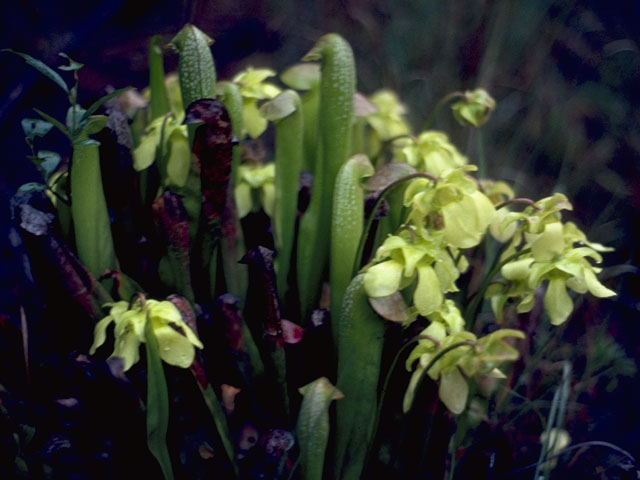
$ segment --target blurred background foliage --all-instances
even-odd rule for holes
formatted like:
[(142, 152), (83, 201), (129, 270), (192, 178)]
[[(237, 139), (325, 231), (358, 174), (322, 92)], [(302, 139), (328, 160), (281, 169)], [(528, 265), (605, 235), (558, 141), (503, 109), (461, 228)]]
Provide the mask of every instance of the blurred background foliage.
[[(102, 95), (106, 86), (143, 88), (148, 82), (147, 52), (150, 36), (160, 33), (167, 42), (185, 22), (192, 22), (214, 39), (213, 52), (220, 78), (229, 78), (247, 64), (281, 70), (299, 60), (321, 34), (332, 31), (342, 34), (353, 47), (357, 64), (358, 89), (367, 95), (382, 87), (395, 89), (408, 107), (414, 129), (418, 132), (436, 102), (450, 91), (485, 87), (499, 103), (490, 121), (479, 132), (459, 127), (445, 109), (436, 118), (435, 127), (448, 131), (459, 148), (475, 162), (483, 155), (489, 175), (512, 182), (519, 195), (537, 199), (558, 191), (565, 192), (575, 206), (571, 216), (591, 239), (617, 248), (606, 256), (604, 276), (620, 275), (615, 287), (620, 296), (610, 301), (584, 300), (559, 341), (547, 346), (548, 356), (534, 369), (528, 388), (549, 391), (558, 377), (551, 374), (555, 360), (570, 359), (574, 365), (573, 409), (569, 413), (567, 429), (578, 437), (613, 441), (640, 458), (640, 413), (635, 405), (640, 389), (634, 377), (640, 353), (639, 335), (640, 285), (637, 268), (640, 229), (640, 1), (499, 0), (409, 1), (358, 0), (292, 1), (279, 0), (217, 1), (116, 1), (80, 2), (66, 0), (5, 2), (0, 6), (0, 46), (28, 53), (52, 65), (60, 65), (59, 51), (86, 65), (80, 76), (80, 101), (86, 104)], [(31, 116), (34, 105), (56, 116), (63, 116), (64, 100), (50, 83), (14, 56), (0, 55), (0, 143), (3, 149), (0, 185), (1, 255), (0, 320), (18, 318), (17, 305), (39, 295), (37, 287), (25, 294), (22, 265), (9, 224), (9, 199), (20, 184), (38, 179), (20, 129), (20, 119)], [(13, 339), (3, 333), (2, 348), (16, 350)], [(166, 71), (176, 69), (177, 55), (168, 54)], [(13, 375), (6, 366), (0, 366), (1, 383)], [(67, 155), (61, 136), (58, 150)], [(545, 338), (533, 338), (543, 346)]]

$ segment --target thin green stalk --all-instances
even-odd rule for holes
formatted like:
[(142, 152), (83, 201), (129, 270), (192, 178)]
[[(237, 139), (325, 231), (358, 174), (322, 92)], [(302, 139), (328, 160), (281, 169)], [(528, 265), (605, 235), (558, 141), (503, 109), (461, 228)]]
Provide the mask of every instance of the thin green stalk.
[(226, 415), (210, 383), (205, 388), (198, 382), (203, 398), (211, 414), (224, 449), (229, 460), (236, 475), (238, 474), (238, 468), (235, 461), (233, 444), (229, 432)]
[(455, 433), (451, 435), (449, 443), (449, 452), (450, 460), (448, 480), (453, 480), (454, 476), (455, 469), (456, 463), (456, 457), (457, 443), (455, 439), (456, 435)]
[(367, 454), (367, 460), (364, 465), (369, 465), (373, 451), (375, 436), (378, 429), (381, 414), (390, 380), (399, 359), (406, 350), (415, 343), (422, 339), (430, 339), (432, 338), (422, 335), (417, 335), (409, 340), (397, 352), (388, 370), (381, 390), (380, 397), (376, 411), (374, 422), (372, 429), (373, 435), (371, 444)]
[(448, 94), (441, 98), (431, 111), (429, 115), (423, 124), (422, 130), (428, 130), (431, 126), (440, 110), (450, 101), (459, 98), (464, 97), (464, 93), (459, 91), (455, 91)]
[[(554, 454), (547, 457), (547, 461), (558, 458), (568, 453), (573, 451), (596, 446), (608, 448), (625, 457), (636, 467), (637, 463), (636, 459), (627, 451), (609, 442), (595, 440), (597, 441), (588, 441), (579, 443), (566, 448)], [(517, 475), (527, 470), (537, 467), (538, 461), (530, 464), (496, 478), (494, 480), (503, 480)]]
[(477, 146), (477, 154), (476, 154), (478, 169), (477, 177), (480, 179), (486, 178), (486, 170), (487, 170), (485, 153), (484, 142), (484, 138), (481, 129), (473, 129), (476, 136)]
[(416, 387), (416, 392), (418, 388), (424, 377), (437, 361), (445, 355), (451, 351), (457, 348), (464, 346), (470, 346), (475, 348), (476, 343), (470, 340), (466, 340), (457, 342), (445, 348), (440, 351), (432, 358), (430, 362), (427, 366), (422, 372), (418, 380)]
[(548, 422), (545, 431), (545, 437), (537, 464), (534, 479), (539, 479), (541, 471), (544, 467), (544, 478), (547, 479), (549, 474), (549, 465), (546, 460), (547, 453), (552, 449), (557, 439), (557, 435), (554, 436), (554, 443), (550, 446), (549, 444), (551, 440), (551, 430), (554, 428), (560, 428), (563, 424), (566, 405), (568, 401), (570, 377), (570, 364), (564, 361), (563, 368), (563, 376), (561, 385), (556, 390), (553, 398)]

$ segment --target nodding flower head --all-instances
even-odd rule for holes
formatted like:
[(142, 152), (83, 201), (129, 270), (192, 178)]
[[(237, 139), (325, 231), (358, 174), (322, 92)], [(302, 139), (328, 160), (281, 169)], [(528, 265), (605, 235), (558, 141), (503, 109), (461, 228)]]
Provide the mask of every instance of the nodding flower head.
[(468, 126), (479, 127), (483, 125), (488, 121), (490, 114), (496, 107), (496, 101), (483, 89), (476, 89), (474, 90), (465, 92), (461, 100), (452, 105), (452, 109), (454, 117), (462, 126)]
[(202, 349), (203, 345), (195, 334), (183, 320), (180, 312), (174, 304), (169, 301), (145, 300), (139, 298), (131, 305), (125, 301), (106, 304), (110, 309), (109, 315), (105, 317), (96, 324), (94, 331), (94, 341), (89, 353), (93, 355), (96, 350), (106, 341), (106, 329), (111, 323), (115, 323), (114, 336), (114, 349), (111, 357), (121, 357), (124, 361), (124, 371), (130, 369), (139, 359), (139, 347), (141, 343), (145, 343), (145, 327), (147, 322), (151, 322), (152, 331), (158, 343), (160, 357), (168, 364), (184, 368), (188, 368), (193, 362), (195, 354), (195, 347)]

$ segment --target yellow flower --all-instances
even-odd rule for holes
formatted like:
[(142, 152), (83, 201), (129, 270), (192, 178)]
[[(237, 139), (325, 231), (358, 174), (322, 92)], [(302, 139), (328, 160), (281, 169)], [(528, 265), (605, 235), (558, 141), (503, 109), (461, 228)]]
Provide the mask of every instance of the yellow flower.
[(463, 156), (449, 140), (445, 133), (437, 131), (424, 131), (415, 139), (400, 139), (394, 142), (395, 149), (394, 154), (394, 160), (411, 164), (418, 170), (430, 173), (434, 175), (438, 176), (446, 170), (463, 166), (468, 163), (466, 157)]
[(124, 361), (124, 371), (130, 369), (139, 359), (139, 345), (146, 342), (144, 333), (147, 320), (151, 322), (152, 329), (158, 343), (160, 356), (166, 363), (183, 368), (188, 368), (193, 362), (195, 354), (194, 346), (201, 349), (203, 345), (196, 335), (182, 319), (180, 312), (174, 304), (168, 301), (159, 301), (150, 299), (143, 302), (137, 300), (131, 307), (128, 302), (121, 301), (104, 305), (111, 307), (108, 315), (97, 323), (94, 330), (94, 341), (89, 351), (91, 355), (106, 341), (106, 329), (111, 323), (115, 323), (114, 336), (115, 336), (114, 351), (110, 357), (121, 357)]
[(271, 99), (277, 96), (281, 90), (273, 84), (266, 83), (265, 80), (276, 75), (275, 72), (269, 69), (256, 69), (249, 67), (233, 77), (233, 82), (239, 86), (241, 94), (243, 98), (243, 131), (253, 138), (256, 138), (262, 134), (267, 127), (267, 121), (261, 114), (258, 107), (258, 100)]
[(133, 152), (133, 166), (138, 172), (147, 168), (158, 158), (162, 158), (161, 171), (166, 184), (182, 187), (186, 182), (191, 164), (191, 151), (188, 140), (187, 126), (182, 124), (184, 113), (179, 116), (159, 117), (152, 121), (147, 127), (138, 145)]
[[(234, 196), (239, 218), (243, 218), (253, 210), (259, 209), (260, 204), (265, 212), (271, 217), (273, 214), (275, 199), (275, 163), (269, 163), (264, 165), (240, 165), (238, 172), (238, 183), (234, 191)], [(253, 195), (255, 191), (260, 191), (260, 202), (254, 202)]]
[(372, 264), (365, 268), (364, 289), (370, 297), (375, 298), (388, 296), (411, 285), (417, 279), (417, 283), (413, 296), (414, 305), (421, 315), (430, 315), (441, 307), (444, 293), (458, 291), (455, 282), (460, 274), (460, 270), (445, 247), (441, 233), (435, 232), (434, 236), (423, 230), (417, 233), (412, 230), (401, 230), (398, 235), (389, 236), (378, 249)]
[[(543, 230), (536, 234), (525, 232), (526, 246), (530, 252), (504, 265), (501, 270), (502, 276), (511, 282), (504, 290), (495, 292), (492, 301), (494, 311), (498, 317), (507, 298), (512, 297), (521, 298), (518, 308), (519, 313), (529, 312), (534, 306), (534, 292), (543, 282), (549, 280), (544, 299), (545, 309), (549, 315), (552, 324), (559, 325), (565, 322), (573, 310), (573, 302), (567, 291), (567, 287), (580, 294), (588, 292), (599, 298), (609, 297), (617, 294), (600, 283), (596, 276), (601, 270), (590, 262), (588, 257), (599, 264), (603, 259), (596, 249), (603, 251), (610, 250), (601, 245), (588, 242), (582, 232), (572, 223), (563, 224), (559, 220), (543, 224)], [(592, 245), (574, 247), (575, 243)]]
[(418, 360), (417, 367), (413, 374), (404, 397), (403, 409), (406, 413), (412, 405), (416, 389), (426, 369), (431, 366), (426, 373), (435, 381), (439, 381), (439, 398), (453, 414), (463, 413), (466, 404), (469, 390), (466, 378), (476, 375), (486, 375), (498, 378), (504, 378), (504, 374), (497, 368), (504, 362), (517, 360), (519, 354), (517, 350), (505, 342), (505, 338), (525, 338), (524, 333), (518, 330), (502, 329), (478, 339), (473, 333), (463, 330), (447, 335), (434, 336), (433, 322), (423, 333), (435, 339), (438, 343), (428, 339), (421, 339), (406, 360), (406, 370), (411, 370), (414, 363)]
[(495, 214), (495, 208), (489, 199), (480, 191), (474, 180), (467, 176), (465, 172), (476, 169), (472, 165), (443, 172), (436, 183), (429, 179), (421, 178), (412, 181), (405, 191), (404, 204), (411, 207), (409, 218), (413, 224), (443, 231), (445, 240), (452, 246), (458, 248), (469, 248), (477, 245), (483, 237)]
[(380, 140), (384, 141), (401, 135), (410, 134), (410, 129), (404, 117), (406, 112), (406, 108), (399, 100), (395, 93), (389, 90), (379, 90), (370, 97), (371, 103), (377, 107), (377, 111), (367, 116), (366, 120), (376, 133)]

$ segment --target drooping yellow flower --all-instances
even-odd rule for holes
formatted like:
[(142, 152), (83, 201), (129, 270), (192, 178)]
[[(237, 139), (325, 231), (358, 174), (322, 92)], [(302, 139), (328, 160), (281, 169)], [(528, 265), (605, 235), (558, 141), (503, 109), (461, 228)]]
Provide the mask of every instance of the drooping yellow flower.
[(258, 107), (258, 100), (271, 99), (277, 96), (281, 90), (275, 85), (265, 82), (266, 79), (275, 76), (277, 73), (269, 69), (255, 69), (251, 67), (246, 67), (248, 68), (239, 73), (233, 78), (233, 82), (239, 86), (241, 94), (243, 98), (243, 130), (252, 138), (256, 138), (262, 134), (267, 127), (267, 121), (261, 114)]
[[(269, 163), (262, 165), (240, 165), (238, 172), (238, 183), (234, 191), (234, 195), (239, 218), (243, 218), (253, 210), (257, 210), (261, 206), (270, 217), (273, 215), (273, 211), (275, 200), (275, 163)], [(259, 192), (259, 202), (254, 201), (254, 192)]]
[[(418, 361), (404, 397), (403, 410), (408, 411), (412, 405), (416, 389), (425, 371), (429, 367), (426, 373), (434, 380), (439, 382), (439, 398), (453, 414), (461, 414), (466, 405), (469, 389), (466, 379), (476, 375), (486, 375), (504, 379), (504, 374), (497, 368), (504, 362), (517, 360), (519, 354), (517, 350), (505, 342), (505, 338), (525, 338), (524, 333), (518, 330), (502, 329), (478, 339), (473, 333), (463, 330), (448, 335), (434, 336), (430, 325), (423, 333), (434, 339), (421, 339), (406, 361), (406, 370), (412, 370), (414, 362)], [(436, 360), (437, 355), (449, 348), (451, 349)]]
[(162, 174), (166, 185), (185, 186), (191, 164), (191, 156), (186, 125), (182, 125), (183, 115), (178, 116), (158, 117), (147, 126), (138, 146), (133, 150), (133, 166), (138, 172), (147, 168), (158, 158), (165, 160), (160, 164)]
[(443, 293), (458, 291), (455, 282), (461, 273), (446, 248), (441, 234), (436, 232), (432, 236), (426, 230), (419, 233), (407, 229), (399, 231), (398, 235), (389, 236), (379, 248), (371, 265), (365, 268), (364, 287), (369, 296), (375, 298), (388, 296), (411, 285), (418, 278), (413, 297), (415, 307), (420, 315), (429, 315), (439, 309), (443, 302)]
[(483, 237), (495, 214), (495, 208), (489, 199), (479, 189), (474, 180), (467, 176), (466, 172), (475, 170), (474, 165), (444, 171), (436, 183), (429, 179), (420, 178), (412, 181), (405, 191), (404, 202), (405, 206), (411, 207), (409, 218), (413, 224), (443, 231), (445, 240), (452, 246), (463, 249), (472, 247), (477, 245)]
[(92, 355), (106, 341), (106, 329), (111, 323), (115, 323), (114, 336), (115, 336), (114, 349), (111, 357), (121, 357), (124, 361), (124, 371), (130, 369), (139, 359), (139, 347), (141, 343), (145, 343), (145, 328), (147, 321), (151, 322), (152, 329), (158, 343), (160, 357), (168, 364), (187, 369), (193, 362), (195, 354), (195, 347), (200, 348), (204, 347), (196, 335), (183, 320), (180, 312), (174, 304), (168, 301), (160, 301), (149, 299), (143, 302), (138, 299), (131, 305), (125, 301), (121, 301), (105, 305), (111, 307), (109, 314), (97, 323), (94, 330), (94, 341), (89, 351)]
[(444, 171), (466, 165), (468, 163), (466, 159), (449, 140), (445, 133), (437, 131), (424, 131), (416, 138), (406, 138), (400, 139), (394, 142), (394, 161), (406, 162), (413, 166), (419, 171), (427, 172), (437, 176), (441, 175)]
[[(565, 322), (573, 310), (573, 302), (567, 291), (568, 288), (580, 294), (588, 292), (597, 297), (602, 298), (614, 296), (615, 292), (602, 285), (595, 275), (602, 270), (590, 263), (589, 258), (597, 264), (603, 260), (596, 248), (601, 251), (610, 250), (601, 245), (589, 242), (591, 246), (586, 246), (587, 240), (583, 233), (572, 223), (564, 224), (558, 220), (543, 224), (543, 230), (539, 233), (525, 233), (526, 247), (531, 251), (504, 265), (501, 270), (502, 276), (511, 283), (499, 292), (495, 292), (492, 304), (496, 315), (500, 316), (503, 305), (508, 298), (520, 298), (518, 313), (530, 312), (534, 305), (534, 292), (544, 281), (548, 281), (544, 301), (545, 309), (549, 315), (552, 324), (559, 325)], [(585, 246), (574, 247), (575, 242)]]
[(404, 117), (407, 108), (401, 103), (396, 94), (392, 91), (383, 89), (376, 92), (370, 97), (371, 103), (377, 107), (377, 111), (367, 116), (366, 120), (376, 133), (379, 140), (384, 141), (402, 135), (410, 134), (410, 129)]

